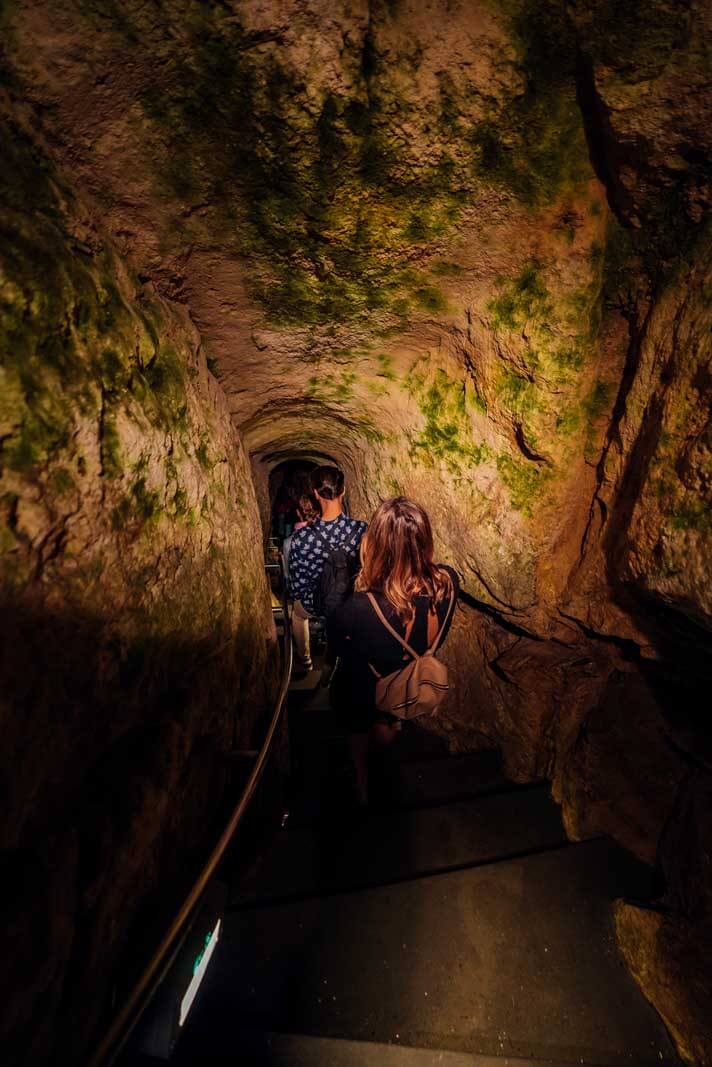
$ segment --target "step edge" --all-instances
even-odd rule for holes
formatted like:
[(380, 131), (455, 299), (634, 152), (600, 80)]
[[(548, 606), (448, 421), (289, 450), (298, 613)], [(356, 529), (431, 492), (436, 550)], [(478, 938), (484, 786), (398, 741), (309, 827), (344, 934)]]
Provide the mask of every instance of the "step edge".
[[(344, 1038), (286, 1030), (282, 1031), (276, 1030), (240, 1030), (240, 1036), (252, 1036), (253, 1038), (274, 1039), (278, 1042), (291, 1039), (328, 1048), (335, 1045), (349, 1045), (367, 1048), (436, 1055), (443, 1058), (443, 1067), (448, 1067), (448, 1061), (461, 1064), (465, 1062), (474, 1067), (580, 1067), (581, 1060), (527, 1057), (479, 1053), (427, 1046), (401, 1044), (397, 1042), (370, 1041), (357, 1038)], [(612, 1063), (620, 1064), (621, 1060), (590, 1060), (590, 1050), (584, 1050), (587, 1058), (583, 1061), (587, 1067), (612, 1067)], [(650, 1060), (649, 1067), (654, 1067), (654, 1061)], [(647, 1067), (642, 1062), (636, 1067)]]

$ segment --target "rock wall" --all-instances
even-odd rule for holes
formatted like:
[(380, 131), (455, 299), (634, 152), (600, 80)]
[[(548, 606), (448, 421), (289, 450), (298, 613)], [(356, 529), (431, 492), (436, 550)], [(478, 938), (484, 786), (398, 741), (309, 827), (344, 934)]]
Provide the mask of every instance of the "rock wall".
[(275, 643), (264, 572), (260, 527), (247, 461), (220, 388), (208, 370), (198, 334), (183, 309), (168, 304), (120, 255), (85, 202), (72, 192), (28, 130), (31, 116), (3, 98), (0, 193), (0, 717), (3, 741), (0, 759), (2, 902), (2, 1042), (4, 1063), (79, 1062), (107, 1012), (112, 986), (134, 931), (152, 909), (176, 905), (176, 892), (210, 847), (227, 777), (226, 751), (242, 741), (251, 747), (253, 724), (272, 696)]
[(623, 901), (617, 903), (615, 917), (618, 943), (627, 962), (645, 994), (660, 1012), (686, 1062), (705, 1065), (712, 1060), (712, 1044), (709, 1027), (709, 947), (712, 942), (712, 873), (709, 866), (712, 853), (712, 796), (710, 786), (712, 765), (706, 753), (690, 770), (661, 844), (660, 857), (668, 888), (658, 907), (648, 910)]
[[(684, 814), (691, 754), (703, 747), (710, 621), (709, 336), (709, 116), (704, 89), (708, 79), (710, 7), (701, 0), (565, 3), (561, 0), (402, 0), (238, 2), (5, 0), (5, 80), (10, 92), (37, 105), (52, 156), (99, 203), (107, 233), (157, 293), (187, 308), (251, 459), (264, 513), (268, 472), (282, 458), (333, 455), (347, 470), (354, 509), (366, 517), (382, 497), (402, 492), (420, 498), (432, 515), (440, 555), (459, 568), (466, 596), (446, 651), (459, 682), (438, 726), (453, 748), (500, 746), (512, 777), (550, 776), (571, 836), (608, 831), (650, 863)], [(681, 993), (667, 1004), (662, 979), (645, 986), (678, 1035), (687, 1032)]]

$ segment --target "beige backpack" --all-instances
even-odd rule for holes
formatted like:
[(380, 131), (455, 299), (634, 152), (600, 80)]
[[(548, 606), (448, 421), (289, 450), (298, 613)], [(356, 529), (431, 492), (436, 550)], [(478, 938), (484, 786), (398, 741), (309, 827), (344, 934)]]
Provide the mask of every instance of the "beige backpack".
[[(385, 676), (381, 676), (370, 663), (370, 668), (378, 680), (376, 686), (376, 708), (401, 719), (411, 719), (437, 711), (449, 688), (447, 667), (435, 658), (435, 653), (450, 615), (454, 600), (454, 588), (452, 588), (444, 621), (425, 653), (419, 655), (395, 630), (389, 623), (382, 612), (375, 597), (371, 593), (367, 594), (373, 608), (383, 625), (411, 656), (412, 660), (402, 668)], [(434, 615), (429, 612), (428, 639), (430, 640), (430, 623)]]

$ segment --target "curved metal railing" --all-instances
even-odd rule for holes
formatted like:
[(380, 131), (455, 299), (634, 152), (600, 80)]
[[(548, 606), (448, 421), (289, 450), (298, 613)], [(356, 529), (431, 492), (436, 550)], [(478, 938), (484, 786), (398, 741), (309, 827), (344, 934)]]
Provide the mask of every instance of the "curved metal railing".
[(113, 1062), (123, 1049), (172, 963), (175, 953), (205, 891), (220, 863), (243, 818), (263, 774), (283, 711), (291, 674), (293, 654), (290, 621), (283, 565), (279, 564), (266, 564), (267, 569), (279, 569), (282, 579), (282, 608), (284, 620), (284, 648), (282, 672), (278, 694), (269, 726), (247, 781), (227, 823), (203, 868), (156, 950), (133, 987), (121, 1009), (115, 1016), (107, 1032), (89, 1060), (88, 1067), (105, 1067)]

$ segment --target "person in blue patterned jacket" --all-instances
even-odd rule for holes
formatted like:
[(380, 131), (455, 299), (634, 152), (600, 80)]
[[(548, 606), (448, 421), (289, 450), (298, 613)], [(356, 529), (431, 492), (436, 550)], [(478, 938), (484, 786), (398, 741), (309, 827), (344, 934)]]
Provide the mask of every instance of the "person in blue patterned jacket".
[(296, 673), (308, 672), (312, 667), (309, 639), (309, 617), (315, 615), (314, 592), (322, 572), (325, 558), (330, 550), (343, 546), (351, 557), (357, 558), (361, 539), (368, 523), (347, 517), (343, 509), (345, 481), (343, 472), (336, 466), (319, 466), (312, 471), (310, 477), (312, 490), (318, 499), (321, 509), (321, 516), (308, 526), (294, 533), (289, 552), (289, 584), (294, 601), (294, 607), (292, 623), (296, 650)]

